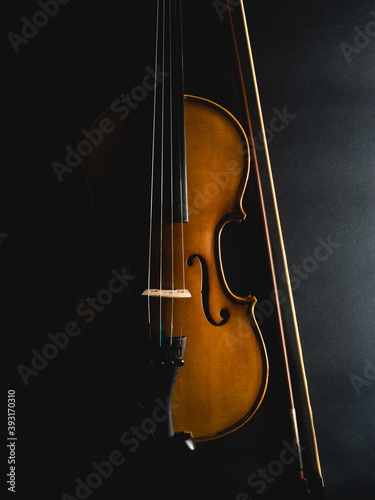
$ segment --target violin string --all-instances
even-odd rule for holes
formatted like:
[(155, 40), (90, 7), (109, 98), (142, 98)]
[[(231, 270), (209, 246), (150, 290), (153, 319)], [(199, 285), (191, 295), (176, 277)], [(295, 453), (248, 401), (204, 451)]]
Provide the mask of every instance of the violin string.
[[(182, 286), (183, 290), (186, 290), (185, 261), (185, 251), (184, 228), (184, 218), (183, 195), (183, 174), (182, 163), (187, 160), (184, 159), (186, 158), (182, 158), (181, 151), (181, 143), (179, 142), (180, 151), (179, 152), (179, 172), (180, 180), (179, 178), (180, 194), (180, 216), (181, 238), (181, 246), (182, 268)], [(186, 300), (183, 299), (181, 316), (180, 335), (180, 344), (181, 346), (184, 319), (185, 307)], [(182, 28), (181, 23), (181, 17), (177, 20), (180, 24), (179, 33)], [(181, 62), (183, 58), (182, 43), (182, 39), (181, 42)], [(181, 12), (181, 0), (179, 2), (180, 9), (179, 12)], [(181, 119), (183, 120), (184, 114), (182, 109), (182, 115)], [(182, 106), (184, 106), (184, 99), (183, 101)], [(182, 94), (182, 100), (184, 98)]]
[[(161, 348), (162, 330), (162, 301), (163, 279), (163, 210), (164, 166), (164, 132), (165, 108), (164, 110), (165, 102), (165, 79), (163, 79), (162, 88), (161, 133), (161, 153), (160, 157), (161, 161), (160, 172), (160, 253), (159, 286), (159, 345)], [(166, 12), (166, 0), (163, 0), (163, 18), (162, 41), (162, 74), (165, 75), (165, 38)]]
[(272, 195), (273, 202), (277, 225), (280, 246), (283, 262), (287, 283), (288, 292), (297, 344), (303, 380), (304, 387), (312, 432), (318, 472), (321, 479), (322, 477), (319, 455), (311, 405), (304, 362), (303, 357), (299, 331), (289, 271), (284, 240), (282, 231), (280, 218), (276, 194), (270, 157), (265, 128), (261, 103), (252, 51), (245, 10), (243, 0), (240, 0), (248, 51), (249, 56), (254, 88), (264, 145), (265, 154)]
[(159, 0), (157, 0), (156, 25), (155, 55), (155, 67), (154, 71), (155, 75), (154, 90), (153, 113), (153, 122), (152, 145), (151, 172), (151, 182), (150, 205), (150, 222), (149, 233), (148, 266), (148, 282), (147, 286), (148, 316), (149, 340), (151, 344), (151, 318), (150, 295), (151, 267), (152, 232), (153, 222), (153, 205), (154, 183), (155, 159), (155, 147), (156, 125), (156, 113), (157, 91), (157, 75), (156, 75), (158, 63), (158, 50), (159, 28)]
[(169, 85), (170, 92), (170, 124), (169, 122), (170, 130), (170, 172), (171, 194), (171, 286), (172, 292), (171, 317), (170, 340), (170, 345), (172, 345), (173, 330), (174, 312), (174, 237), (174, 208), (173, 185), (173, 88), (172, 81), (173, 83), (172, 51), (172, 31), (171, 0), (169, 0), (169, 70), (170, 76), (169, 75), (170, 87)]

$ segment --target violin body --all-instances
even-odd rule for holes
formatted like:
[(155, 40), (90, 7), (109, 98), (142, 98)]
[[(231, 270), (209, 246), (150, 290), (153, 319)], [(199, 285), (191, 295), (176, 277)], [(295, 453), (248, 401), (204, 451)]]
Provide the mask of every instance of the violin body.
[[(239, 222), (246, 217), (242, 207), (242, 199), (249, 172), (249, 160), (245, 135), (233, 117), (221, 107), (202, 99), (187, 99), (185, 103), (186, 151), (188, 170), (188, 188), (189, 204), (193, 209), (200, 204), (193, 199), (199, 193), (205, 194), (205, 203), (201, 210), (189, 210), (189, 222), (186, 226), (186, 256), (198, 255), (190, 269), (186, 270), (187, 288), (192, 291), (192, 298), (187, 300), (187, 345), (185, 355), (185, 365), (177, 379), (174, 394), (175, 410), (174, 421), (176, 430), (189, 431), (196, 441), (219, 436), (236, 429), (250, 418), (263, 398), (268, 374), (264, 344), (253, 314), (256, 299), (251, 296), (244, 298), (237, 297), (230, 290), (225, 279), (220, 250), (221, 235), (227, 223)], [(201, 294), (208, 293), (207, 312), (202, 306)], [(228, 311), (229, 317), (225, 323), (219, 313), (223, 310)], [(207, 267), (207, 284), (202, 277), (204, 262)], [(213, 322), (207, 321), (208, 314), (212, 315)]]
[[(221, 256), (221, 236), (227, 224), (242, 221), (246, 215), (241, 204), (248, 177), (250, 164), (248, 142), (241, 126), (230, 113), (210, 101), (190, 96), (184, 98), (188, 210), (188, 222), (164, 221), (155, 215), (150, 225), (150, 208), (152, 141), (152, 99), (150, 94), (123, 121), (120, 103), (103, 113), (92, 126), (89, 132), (100, 127), (104, 120), (110, 120), (113, 129), (86, 159), (85, 168), (91, 194), (92, 209), (103, 221), (106, 231), (107, 251), (101, 256), (113, 262), (129, 263), (129, 273), (134, 276), (125, 292), (121, 323), (117, 327), (113, 349), (123, 354), (122, 368), (112, 376), (125, 394), (130, 386), (138, 401), (142, 401), (142, 393), (151, 399), (160, 394), (149, 366), (148, 342), (155, 344), (183, 337), (186, 341), (184, 364), (180, 369), (174, 386), (172, 403), (174, 431), (189, 432), (197, 442), (225, 435), (243, 425), (253, 414), (261, 403), (267, 386), (268, 364), (264, 343), (253, 313), (256, 300), (253, 296), (239, 297), (232, 293), (226, 281)], [(106, 322), (99, 326), (101, 342), (106, 343)], [(156, 241), (155, 246), (150, 250), (150, 241)], [(106, 366), (107, 373), (114, 368)], [(144, 139), (141, 149), (140, 138)]]

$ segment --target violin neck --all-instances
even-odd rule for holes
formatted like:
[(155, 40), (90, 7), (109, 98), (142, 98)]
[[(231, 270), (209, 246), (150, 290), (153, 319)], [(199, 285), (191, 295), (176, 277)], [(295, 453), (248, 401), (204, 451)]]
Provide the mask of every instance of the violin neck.
[(181, 6), (181, 0), (158, 0), (158, 5), (155, 60), (156, 72), (161, 72), (162, 77), (159, 84), (155, 88), (155, 123), (154, 127), (155, 139), (155, 181), (157, 192), (162, 193), (163, 221), (168, 222), (188, 222), (185, 139), (184, 100), (182, 35)]

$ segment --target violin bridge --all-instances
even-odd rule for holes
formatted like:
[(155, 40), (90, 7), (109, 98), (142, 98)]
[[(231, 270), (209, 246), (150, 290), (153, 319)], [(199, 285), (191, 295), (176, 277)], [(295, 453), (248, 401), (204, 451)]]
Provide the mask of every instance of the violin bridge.
[(142, 294), (142, 296), (158, 297), (171, 298), (186, 298), (191, 297), (191, 295), (189, 291), (185, 289), (166, 290), (154, 289), (146, 289)]

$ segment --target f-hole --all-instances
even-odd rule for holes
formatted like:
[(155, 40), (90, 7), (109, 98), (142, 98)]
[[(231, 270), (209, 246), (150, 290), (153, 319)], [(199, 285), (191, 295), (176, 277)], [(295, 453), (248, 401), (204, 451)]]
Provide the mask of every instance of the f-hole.
[(198, 254), (195, 254), (188, 257), (187, 264), (192, 267), (195, 258), (198, 258), (201, 265), (202, 275), (202, 285), (201, 289), (202, 299), (202, 304), (203, 310), (207, 320), (214, 326), (221, 326), (225, 324), (229, 320), (230, 314), (227, 309), (222, 309), (219, 314), (222, 319), (221, 323), (216, 323), (213, 319), (210, 313), (209, 304), (209, 283), (208, 270), (207, 265), (204, 258)]

